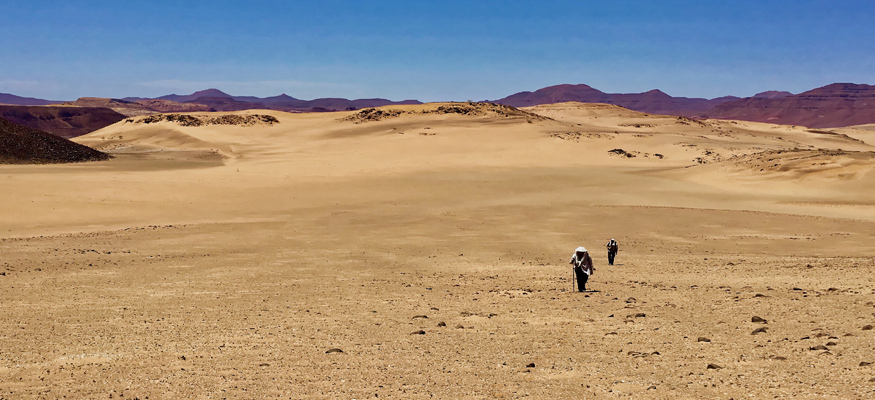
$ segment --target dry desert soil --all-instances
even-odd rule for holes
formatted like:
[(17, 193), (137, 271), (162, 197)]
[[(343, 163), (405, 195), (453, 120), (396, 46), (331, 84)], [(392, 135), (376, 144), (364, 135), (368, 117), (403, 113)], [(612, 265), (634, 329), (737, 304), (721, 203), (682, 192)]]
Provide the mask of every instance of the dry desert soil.
[[(875, 281), (875, 135), (870, 127), (812, 130), (805, 127), (647, 115), (608, 105), (565, 103), (518, 109), (495, 105), (458, 103), (399, 106), (339, 113), (293, 114), (265, 110), (130, 118), (74, 140), (115, 156), (109, 161), (60, 165), (0, 165), (0, 399), (291, 399), (694, 398), (870, 398), (875, 390)], [(574, 292), (569, 257), (577, 245), (591, 249), (596, 268), (587, 293)], [(616, 265), (608, 266), (604, 246), (612, 236), (621, 243)]]

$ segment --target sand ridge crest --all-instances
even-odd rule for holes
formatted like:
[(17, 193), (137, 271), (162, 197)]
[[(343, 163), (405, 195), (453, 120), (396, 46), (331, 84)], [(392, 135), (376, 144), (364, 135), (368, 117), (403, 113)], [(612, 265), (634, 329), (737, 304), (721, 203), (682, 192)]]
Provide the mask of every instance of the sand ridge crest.
[(391, 106), (387, 106), (376, 108), (367, 108), (338, 120), (347, 122), (360, 123), (379, 121), (404, 115), (425, 115), (432, 114), (436, 115), (455, 114), (469, 116), (494, 116), (504, 118), (524, 117), (528, 120), (552, 120), (550, 118), (502, 104), (479, 102), (468, 102), (464, 103), (428, 103), (420, 106), (400, 108)]

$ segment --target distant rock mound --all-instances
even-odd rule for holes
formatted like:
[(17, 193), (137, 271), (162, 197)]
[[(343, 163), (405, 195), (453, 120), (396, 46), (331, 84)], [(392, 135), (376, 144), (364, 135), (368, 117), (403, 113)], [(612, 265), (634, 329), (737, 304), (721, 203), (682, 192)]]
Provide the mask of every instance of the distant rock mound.
[(241, 126), (272, 125), (280, 122), (274, 116), (257, 114), (249, 115), (235, 115), (231, 114), (216, 116), (201, 116), (182, 114), (158, 114), (136, 119), (127, 119), (124, 123), (147, 124), (162, 122), (170, 122), (187, 127), (196, 127), (212, 125), (234, 125)]
[(271, 108), (261, 103), (256, 103), (236, 100), (231, 97), (200, 97), (189, 102), (208, 106), (211, 110), (216, 111), (228, 112), (229, 111), (239, 111), (255, 109), (269, 109)]
[(407, 115), (448, 114), (456, 114), (470, 116), (484, 116), (491, 115), (503, 118), (525, 118), (530, 121), (535, 120), (550, 120), (550, 118), (502, 104), (482, 102), (469, 102), (467, 103), (457, 103), (437, 104), (433, 107), (420, 110), (404, 110), (384, 108), (367, 108), (346, 117), (340, 119), (340, 121), (358, 123), (372, 122)]
[(66, 139), (0, 118), (0, 163), (7, 164), (33, 164), (64, 163), (94, 161), (102, 161), (112, 158), (109, 155)]
[(216, 111), (207, 105), (195, 103), (184, 103), (167, 100), (153, 99), (148, 99), (146, 100), (138, 100), (134, 102), (140, 104), (159, 113), (197, 112), (203, 112)]
[(793, 96), (793, 93), (785, 91), (767, 91), (758, 93), (751, 97), (758, 98), (777, 99), (786, 97)]
[(755, 97), (740, 99), (720, 104), (701, 116), (718, 119), (732, 119), (790, 125), (800, 125), (815, 128), (840, 127), (875, 123), (875, 86), (862, 84), (836, 83), (795, 95), (779, 97)]
[(108, 108), (96, 107), (50, 106), (0, 106), (0, 116), (12, 122), (23, 125), (64, 138), (71, 138), (83, 135), (123, 120), (125, 116)]

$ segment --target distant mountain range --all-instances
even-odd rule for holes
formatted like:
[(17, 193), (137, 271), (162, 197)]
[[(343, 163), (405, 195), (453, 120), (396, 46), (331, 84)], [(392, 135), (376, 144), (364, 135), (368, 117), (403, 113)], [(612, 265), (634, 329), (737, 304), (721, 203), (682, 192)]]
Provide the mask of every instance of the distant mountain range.
[(495, 102), (518, 107), (569, 101), (592, 102), (613, 104), (637, 111), (656, 114), (677, 115), (698, 118), (731, 119), (791, 125), (800, 125), (815, 128), (837, 127), (875, 123), (875, 86), (863, 84), (836, 83), (795, 95), (785, 91), (766, 91), (747, 98), (729, 96), (712, 99), (673, 97), (658, 90), (632, 94), (615, 94), (605, 93), (585, 85), (556, 85), (529, 92), (522, 92), (500, 99)]
[[(710, 99), (700, 98), (674, 97), (659, 90), (653, 90), (641, 93), (606, 93), (584, 84), (564, 84), (542, 88), (533, 92), (523, 91), (492, 102), (520, 107), (571, 101), (613, 104), (644, 113), (674, 115), (698, 118), (733, 119), (823, 128), (875, 123), (875, 86), (847, 83), (836, 83), (795, 95), (785, 91), (766, 91), (747, 98), (728, 96)], [(233, 96), (217, 89), (208, 89), (187, 95), (174, 94), (153, 98), (128, 97), (123, 99), (81, 98), (74, 102), (65, 102), (63, 106), (70, 106), (111, 109), (125, 116), (139, 115), (162, 112), (231, 111), (254, 109), (270, 109), (291, 112), (317, 112), (340, 111), (400, 104), (422, 104), (416, 100), (393, 101), (385, 99), (363, 99), (325, 98), (310, 100), (297, 99), (285, 94), (269, 97)], [(47, 116), (45, 110), (32, 114), (31, 111), (22, 110), (10, 120), (55, 134), (60, 131), (64, 137), (72, 137), (96, 126), (102, 127), (108, 121), (113, 120), (107, 115), (94, 118), (95, 124), (82, 124), (77, 128), (48, 126), (60, 123), (56, 118), (51, 124), (43, 120)], [(42, 106), (61, 103), (0, 93), (0, 104)], [(54, 111), (48, 114), (60, 116), (71, 112)], [(5, 105), (4, 115), (16, 114)], [(77, 120), (90, 120), (79, 114)], [(23, 116), (28, 113), (33, 115), (30, 119)]]
[(644, 93), (622, 94), (614, 94), (602, 92), (587, 85), (581, 84), (576, 85), (564, 84), (539, 89), (533, 92), (520, 92), (493, 102), (517, 107), (522, 107), (563, 102), (574, 101), (589, 103), (603, 103), (616, 105), (637, 111), (655, 114), (661, 114), (691, 116), (698, 115), (709, 110), (722, 103), (740, 98), (731, 96), (712, 99), (677, 97), (673, 97), (659, 90), (652, 90)]
[(782, 95), (770, 97), (752, 97), (722, 103), (699, 116), (720, 119), (732, 119), (821, 128), (837, 127), (875, 123), (875, 86), (862, 84), (836, 83), (794, 95)]
[(55, 101), (24, 97), (4, 93), (0, 93), (0, 105), (46, 105), (59, 103), (61, 101)]
[[(371, 99), (361, 99), (351, 100), (343, 98), (323, 98), (312, 100), (302, 100), (283, 94), (276, 96), (262, 98), (251, 96), (233, 96), (216, 89), (208, 89), (188, 95), (181, 95), (173, 94), (159, 97), (155, 100), (166, 100), (181, 103), (192, 103), (205, 105), (216, 111), (234, 111), (250, 109), (270, 109), (291, 112), (322, 112), (352, 110), (371, 107), (377, 107), (387, 105), (412, 104), (422, 104), (416, 100), (393, 101), (379, 98)], [(135, 101), (147, 100), (142, 98), (126, 98), (122, 100)]]

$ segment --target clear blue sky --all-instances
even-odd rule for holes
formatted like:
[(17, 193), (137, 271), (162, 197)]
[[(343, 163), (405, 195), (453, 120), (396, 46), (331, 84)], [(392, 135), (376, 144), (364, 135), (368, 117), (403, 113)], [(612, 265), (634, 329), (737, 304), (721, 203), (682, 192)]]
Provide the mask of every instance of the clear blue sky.
[(236, 95), (268, 96), (283, 93), (302, 99), (322, 97), (417, 99), (425, 101), (496, 99), (520, 91), (562, 83), (585, 83), (606, 92), (640, 92), (656, 88), (678, 97), (748, 96), (769, 89), (799, 92), (834, 82), (875, 83), (875, 2), (865, 0), (797, 1), (691, 1), (473, 1), (222, 1), (104, 1), (0, 0), (0, 92), (43, 98), (66, 100), (84, 96), (116, 97), (185, 94), (212, 86)]

